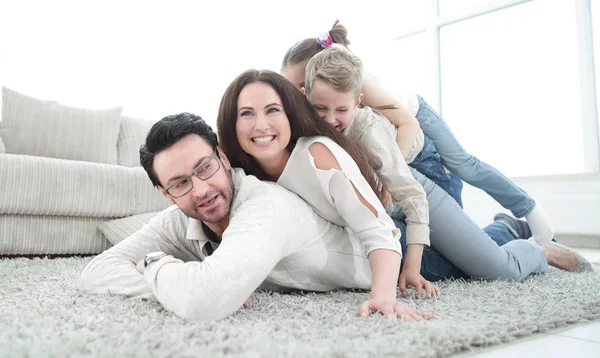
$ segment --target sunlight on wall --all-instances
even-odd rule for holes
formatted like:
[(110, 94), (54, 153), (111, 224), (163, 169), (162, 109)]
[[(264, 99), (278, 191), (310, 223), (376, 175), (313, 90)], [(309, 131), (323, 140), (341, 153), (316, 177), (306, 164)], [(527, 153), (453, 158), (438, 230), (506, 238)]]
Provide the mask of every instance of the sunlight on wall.
[(402, 26), (411, 26), (419, 19), (407, 11), (400, 11), (402, 7), (423, 8), (418, 0), (404, 1), (389, 5), (383, 0), (370, 1), (373, 10), (362, 9), (359, 2), (336, 1), (324, 2), (312, 0), (304, 1), (305, 6), (297, 9), (286, 8), (285, 2), (264, 0), (256, 1), (213, 1), (209, 7), (196, 1), (172, 1), (168, 3), (152, 1), (14, 1), (2, 1), (0, 11), (0, 84), (33, 96), (90, 108), (124, 106), (124, 114), (156, 120), (165, 115), (183, 111), (196, 112), (214, 125), (220, 99), (228, 84), (245, 69), (256, 68), (279, 71), (281, 60), (286, 50), (297, 41), (307, 37), (315, 37), (330, 28), (337, 17), (349, 28), (350, 46), (360, 54), (388, 42)]
[[(292, 8), (291, 3), (273, 0), (233, 1), (212, 1), (209, 6), (192, 0), (167, 2), (128, 0), (86, 1), (58, 0), (54, 1), (2, 0), (0, 4), (0, 84), (32, 96), (87, 108), (123, 106), (123, 114), (155, 120), (169, 114), (185, 111), (197, 113), (214, 126), (221, 97), (229, 83), (247, 68), (280, 70), (280, 62), (287, 48), (305, 37), (315, 37), (328, 30), (337, 17), (348, 28), (352, 51), (361, 57), (367, 70), (375, 75), (386, 88), (395, 93), (414, 91), (426, 98), (434, 108), (438, 108), (432, 31), (393, 41), (394, 37), (423, 26), (432, 16), (431, 1), (418, 0), (382, 1), (333, 1), (305, 0), (302, 7)], [(442, 27), (440, 35), (442, 109), (445, 119), (467, 149), (509, 175), (539, 175), (583, 172), (583, 150), (573, 0), (546, 0), (527, 3)], [(440, 0), (440, 12), (449, 16), (493, 1), (470, 0), (454, 1)]]

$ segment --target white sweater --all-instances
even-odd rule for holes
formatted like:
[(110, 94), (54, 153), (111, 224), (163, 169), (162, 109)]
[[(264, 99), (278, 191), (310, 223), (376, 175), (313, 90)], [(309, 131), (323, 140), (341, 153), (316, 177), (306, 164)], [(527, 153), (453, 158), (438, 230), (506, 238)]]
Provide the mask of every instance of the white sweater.
[[(359, 238), (346, 227), (337, 226), (321, 218), (298, 196), (273, 183), (259, 181), (253, 176), (248, 176), (239, 168), (231, 171), (235, 190), (231, 207), (230, 222), (222, 237), (222, 242), (210, 257), (204, 246), (209, 243), (202, 229), (201, 222), (189, 218), (175, 206), (166, 209), (138, 232), (93, 259), (81, 275), (82, 288), (89, 292), (125, 295), (133, 297), (156, 298), (165, 308), (184, 318), (203, 320), (224, 318), (239, 309), (248, 297), (259, 287), (280, 291), (296, 290), (325, 291), (344, 288), (371, 289), (371, 272), (365, 249)], [(143, 276), (136, 271), (135, 265), (151, 251), (163, 251), (171, 255), (149, 265)]]
[[(398, 252), (402, 256), (401, 247), (399, 241), (401, 233), (397, 228), (371, 187), (361, 173), (359, 168), (350, 155), (336, 143), (328, 137), (317, 136), (300, 138), (297, 142), (285, 167), (283, 172), (277, 182), (281, 186), (297, 194), (313, 207), (317, 213), (328, 221), (340, 226), (348, 226), (359, 238), (365, 247), (367, 254), (376, 249), (387, 249)], [(314, 159), (309, 149), (313, 143), (320, 143), (326, 146), (333, 155), (342, 170), (322, 170), (315, 167)], [(358, 190), (363, 197), (378, 213), (377, 217), (361, 202), (355, 192), (354, 187)]]

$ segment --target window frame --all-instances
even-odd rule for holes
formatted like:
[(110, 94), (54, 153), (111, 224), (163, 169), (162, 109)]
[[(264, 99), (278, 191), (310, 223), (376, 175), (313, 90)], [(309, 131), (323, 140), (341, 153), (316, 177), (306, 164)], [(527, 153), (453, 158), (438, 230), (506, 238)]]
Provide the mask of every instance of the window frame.
[[(600, 172), (600, 135), (598, 119), (598, 99), (596, 91), (596, 82), (594, 52), (591, 0), (573, 0), (576, 13), (576, 27), (579, 64), (579, 78), (581, 97), (580, 103), (582, 126), (583, 131), (582, 135), (584, 148), (584, 172)], [(451, 16), (440, 16), (439, 9), (439, 0), (429, 0), (431, 4), (431, 16), (423, 25), (393, 37), (393, 41), (399, 40), (422, 33), (429, 33), (433, 54), (434, 92), (436, 97), (427, 100), (438, 107), (443, 116), (441, 85), (443, 78), (441, 67), (440, 38), (440, 29), (444, 26), (467, 20), (511, 7), (534, 1), (545, 1), (543, 0), (500, 0)]]

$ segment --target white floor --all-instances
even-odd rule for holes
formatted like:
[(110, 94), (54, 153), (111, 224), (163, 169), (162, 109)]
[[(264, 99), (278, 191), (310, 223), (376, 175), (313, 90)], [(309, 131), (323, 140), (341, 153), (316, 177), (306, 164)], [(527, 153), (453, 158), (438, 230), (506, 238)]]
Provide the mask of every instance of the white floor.
[[(472, 352), (464, 353), (454, 356), (454, 358), (461, 358), (465, 357), (474, 358), (496, 358), (501, 357), (522, 358), (535, 358), (539, 357), (550, 358), (556, 357), (565, 358), (572, 357), (577, 358), (600, 357), (600, 321), (551, 331), (550, 333), (537, 334), (512, 343), (494, 346), (483, 349), (477, 349)], [(591, 261), (600, 261), (600, 249), (576, 249), (582, 254)]]

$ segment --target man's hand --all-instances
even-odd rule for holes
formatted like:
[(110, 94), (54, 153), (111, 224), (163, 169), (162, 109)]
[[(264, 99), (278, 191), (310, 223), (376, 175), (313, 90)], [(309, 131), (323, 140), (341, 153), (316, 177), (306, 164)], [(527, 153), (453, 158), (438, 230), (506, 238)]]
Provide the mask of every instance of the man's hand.
[(380, 313), (387, 317), (396, 317), (406, 321), (413, 322), (433, 318), (433, 315), (419, 311), (394, 299), (388, 299), (376, 297), (371, 297), (370, 299), (362, 303), (359, 309), (359, 315), (364, 317), (376, 312)]
[(404, 297), (408, 296), (407, 286), (414, 286), (417, 291), (417, 297), (422, 299), (422, 289), (424, 288), (426, 292), (426, 297), (431, 298), (440, 294), (439, 288), (430, 282), (423, 278), (418, 269), (410, 268), (405, 267), (400, 276), (399, 281), (399, 287), (401, 292)]

